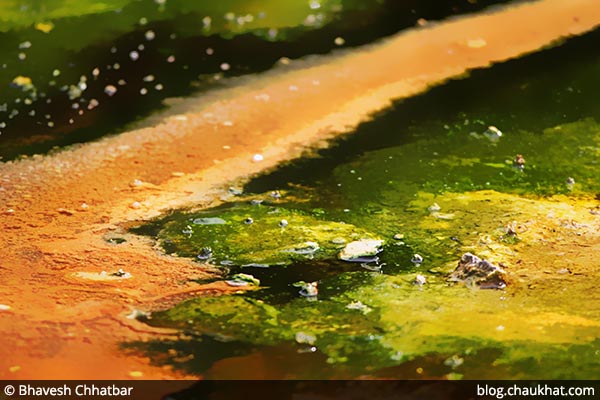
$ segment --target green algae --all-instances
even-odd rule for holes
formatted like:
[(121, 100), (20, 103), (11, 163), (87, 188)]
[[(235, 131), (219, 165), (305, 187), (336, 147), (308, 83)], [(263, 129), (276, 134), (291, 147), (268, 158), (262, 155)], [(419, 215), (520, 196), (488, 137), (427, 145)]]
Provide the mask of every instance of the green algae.
[(248, 265), (286, 265), (299, 260), (307, 260), (333, 258), (344, 248), (344, 243), (362, 239), (376, 239), (375, 235), (349, 224), (325, 220), (318, 217), (319, 212), (309, 213), (292, 208), (281, 206), (245, 203), (237, 203), (211, 210), (192, 216), (182, 215), (166, 224), (158, 236), (168, 251), (173, 250), (180, 256), (195, 257), (205, 248), (211, 248), (213, 262), (223, 262), (229, 265), (243, 266)]
[[(594, 379), (600, 363), (600, 298), (596, 295), (600, 274), (595, 256), (600, 249), (597, 161), (600, 148), (600, 126), (591, 95), (597, 88), (597, 60), (592, 66), (561, 66), (529, 86), (512, 76), (516, 83), (485, 92), (485, 101), (465, 99), (458, 113), (433, 121), (430, 110), (398, 134), (394, 118), (402, 118), (402, 105), (370, 123), (380, 131), (359, 128), (357, 149), (344, 142), (318, 159), (301, 161), (250, 184), (250, 198), (263, 199), (270, 190), (287, 189), (282, 200), (268, 204), (233, 203), (200, 213), (179, 215), (167, 221), (157, 236), (166, 251), (193, 258), (204, 246), (213, 246), (216, 264), (234, 255), (236, 265), (263, 260), (287, 265), (283, 268), (248, 268), (263, 284), (259, 290), (216, 298), (195, 298), (153, 315), (149, 323), (252, 347), (254, 353), (237, 362), (252, 362), (254, 356), (293, 372), (288, 377), (307, 376), (319, 378), (368, 376), (389, 378), (500, 379)], [(506, 270), (507, 287), (503, 290), (483, 290), (447, 280), (465, 251), (484, 258)], [(336, 259), (343, 245), (333, 245), (339, 235), (346, 243), (359, 237), (386, 240), (379, 263), (362, 268)], [(327, 243), (312, 258), (284, 251), (307, 242)], [(195, 370), (213, 378), (248, 376), (239, 368), (229, 375), (221, 366)], [(311, 299), (300, 296), (295, 281), (318, 282), (318, 295)], [(293, 366), (308, 360), (316, 372), (299, 373)], [(190, 355), (206, 349), (192, 338), (187, 344)], [(493, 123), (504, 133), (492, 139), (484, 134)], [(226, 223), (211, 219), (212, 225), (192, 225), (196, 218), (219, 218)], [(549, 94), (546, 88), (552, 80), (566, 86)], [(563, 70), (574, 72), (566, 84), (556, 76)], [(471, 78), (455, 84), (454, 100)], [(577, 99), (563, 114), (555, 115), (568, 99)], [(291, 228), (298, 230), (280, 240), (278, 234)], [(508, 100), (532, 105), (518, 110)], [(410, 262), (416, 252), (424, 259), (420, 264)], [(285, 363), (272, 353), (285, 350)], [(423, 96), (424, 102), (437, 100), (431, 93)], [(282, 218), (290, 223), (284, 229), (278, 225)], [(181, 234), (189, 224), (194, 233)], [(233, 354), (226, 365), (237, 365)], [(254, 220), (249, 226), (243, 223), (248, 216)], [(319, 271), (307, 277), (303, 270)], [(520, 154), (526, 161), (514, 163)], [(323, 231), (319, 226), (337, 228)]]

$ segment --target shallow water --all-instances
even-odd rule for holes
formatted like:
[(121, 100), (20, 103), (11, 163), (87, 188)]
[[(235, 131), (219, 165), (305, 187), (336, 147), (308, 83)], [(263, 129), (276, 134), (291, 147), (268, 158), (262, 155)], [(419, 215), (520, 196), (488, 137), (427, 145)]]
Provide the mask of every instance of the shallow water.
[[(597, 159), (600, 152), (600, 114), (595, 97), (600, 87), (600, 56), (596, 50), (600, 32), (595, 32), (559, 47), (480, 71), (399, 103), (330, 148), (251, 181), (236, 201), (197, 214), (177, 213), (136, 231), (153, 234), (168, 253), (195, 258), (210, 246), (210, 261), (222, 267), (225, 278), (243, 272), (261, 280), (260, 288), (243, 294), (189, 300), (166, 311), (154, 313), (147, 323), (181, 329), (181, 341), (129, 344), (124, 348), (150, 356), (157, 364), (168, 364), (212, 378), (351, 378), (361, 376), (402, 378), (493, 379), (595, 379), (600, 364), (600, 297), (595, 293), (600, 277), (593, 255), (599, 244)], [(464, 252), (471, 252), (505, 268), (508, 285), (505, 290), (486, 290), (448, 282), (447, 278)], [(378, 261), (364, 265), (339, 261), (338, 252), (350, 241), (380, 238), (385, 242)], [(318, 295), (311, 298), (300, 295), (299, 282), (318, 282)], [(319, 244), (309, 252), (291, 251), (304, 248), (307, 242)], [(489, 134), (491, 125), (503, 132), (500, 138)], [(422, 263), (410, 262), (418, 252), (424, 258)], [(426, 279), (425, 285), (414, 284), (418, 274)], [(176, 357), (164, 357), (165, 350), (172, 349)], [(271, 193), (279, 189), (281, 198)]]
[(414, 25), (419, 18), (436, 19), (459, 13), (474, 11), (507, 0), (489, 0), (472, 3), (462, 0), (447, 1), (443, 7), (433, 1), (375, 1), (337, 0), (309, 1), (304, 0), (249, 2), (245, 0), (231, 0), (219, 2), (194, 2), (175, 0), (112, 0), (100, 2), (93, 0), (77, 1), (55, 0), (50, 2), (24, 1), (0, 5), (0, 81), (5, 88), (0, 95), (0, 158), (6, 160), (20, 156), (46, 152), (53, 148), (89, 141), (105, 135), (122, 131), (151, 112), (164, 107), (163, 102), (166, 98), (182, 96), (221, 85), (223, 78), (266, 70), (276, 65), (281, 57), (293, 59), (310, 54), (324, 54), (336, 48), (360, 45)]

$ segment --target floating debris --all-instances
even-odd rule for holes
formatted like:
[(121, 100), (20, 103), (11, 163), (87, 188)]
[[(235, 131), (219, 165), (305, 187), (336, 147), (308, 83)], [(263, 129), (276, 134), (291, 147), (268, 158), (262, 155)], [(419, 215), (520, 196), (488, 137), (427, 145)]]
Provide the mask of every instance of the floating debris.
[(453, 355), (453, 356), (449, 358), (444, 361), (444, 365), (448, 366), (454, 369), (460, 366), (464, 363), (464, 359), (457, 355)]
[(133, 319), (131, 320), (142, 318), (148, 318), (152, 315), (151, 314), (150, 312), (142, 311), (138, 309), (134, 309), (125, 317), (128, 319)]
[(414, 254), (411, 259), (411, 262), (415, 264), (421, 264), (424, 260), (422, 256), (418, 254)]
[(306, 297), (313, 298), (317, 296), (318, 294), (318, 282), (315, 282), (307, 283), (303, 281), (299, 281), (301, 282), (294, 283), (293, 286), (302, 288), (299, 292), (300, 295)]
[(482, 260), (478, 257), (470, 253), (465, 253), (461, 258), (456, 269), (447, 280), (455, 282), (463, 282), (469, 287), (477, 286), (482, 289), (504, 289), (506, 286), (505, 275), (505, 271), (499, 267), (486, 260)]
[(518, 169), (521, 170), (523, 170), (526, 162), (524, 158), (521, 154), (517, 154), (514, 159), (513, 162), (513, 166)]
[(316, 337), (313, 335), (302, 332), (297, 332), (295, 335), (295, 339), (298, 344), (307, 344), (313, 346), (316, 342)]
[(203, 217), (201, 218), (195, 218), (192, 222), (197, 225), (219, 225), (226, 224), (226, 221), (221, 218), (215, 217)]
[(337, 257), (341, 260), (349, 262), (361, 262), (359, 263), (377, 262), (378, 258), (375, 256), (382, 251), (383, 240), (367, 239), (365, 240), (354, 241), (347, 244)]
[(211, 248), (209, 247), (203, 247), (200, 252), (197, 256), (198, 259), (201, 260), (208, 260), (213, 257), (213, 252)]
[(355, 301), (350, 303), (345, 307), (348, 309), (353, 310), (357, 310), (361, 312), (365, 315), (371, 312), (372, 310), (373, 309), (359, 301)]
[(497, 127), (493, 126), (489, 126), (485, 132), (483, 134), (484, 137), (493, 142), (497, 142), (502, 136), (503, 134)]
[(311, 255), (317, 252), (320, 248), (319, 244), (315, 242), (309, 241), (307, 241), (291, 249), (285, 251), (301, 255)]
[(428, 207), (428, 211), (431, 212), (437, 212), (441, 210), (441, 208), (437, 203), (433, 203), (432, 205)]
[(227, 280), (226, 282), (229, 286), (240, 287), (251, 285), (254, 286), (260, 286), (260, 280), (256, 278), (250, 274), (239, 273), (234, 275), (233, 275), (231, 280)]
[(415, 285), (421, 286), (427, 283), (426, 277), (422, 275), (418, 274), (419, 275), (416, 275), (414, 282)]

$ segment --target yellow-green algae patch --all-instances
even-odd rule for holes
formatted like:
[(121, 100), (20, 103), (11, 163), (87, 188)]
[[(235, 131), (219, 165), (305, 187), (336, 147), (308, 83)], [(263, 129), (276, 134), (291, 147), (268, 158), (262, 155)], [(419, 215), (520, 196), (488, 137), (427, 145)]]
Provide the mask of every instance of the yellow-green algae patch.
[(295, 260), (307, 260), (329, 258), (335, 258), (348, 242), (364, 239), (377, 239), (376, 235), (350, 224), (331, 221), (318, 217), (318, 213), (310, 213), (292, 208), (256, 203), (237, 203), (198, 214), (179, 216), (166, 224), (158, 236), (166, 249), (172, 249), (182, 256), (198, 257), (202, 260), (209, 260), (237, 266), (252, 265), (286, 265)]

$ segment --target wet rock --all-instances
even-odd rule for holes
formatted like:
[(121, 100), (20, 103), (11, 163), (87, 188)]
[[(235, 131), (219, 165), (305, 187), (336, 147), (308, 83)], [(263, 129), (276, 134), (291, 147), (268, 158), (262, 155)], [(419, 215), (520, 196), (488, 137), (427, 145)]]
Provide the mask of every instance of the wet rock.
[(478, 257), (470, 253), (465, 253), (461, 258), (456, 269), (447, 280), (454, 282), (462, 282), (471, 287), (477, 286), (482, 289), (502, 289), (506, 287), (505, 275), (505, 271), (499, 267), (486, 260), (482, 260)]
[(383, 240), (367, 239), (365, 240), (354, 241), (347, 244), (337, 257), (341, 260), (349, 262), (374, 262), (379, 259), (375, 256), (382, 251)]
[(254, 286), (260, 286), (260, 280), (256, 278), (250, 274), (239, 273), (234, 275), (233, 275), (231, 280), (227, 280), (226, 283), (230, 286), (239, 287), (251, 285)]
[(411, 257), (411, 262), (415, 264), (421, 264), (423, 261), (424, 260), (422, 256), (418, 254), (414, 254), (412, 258)]

